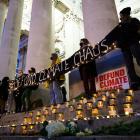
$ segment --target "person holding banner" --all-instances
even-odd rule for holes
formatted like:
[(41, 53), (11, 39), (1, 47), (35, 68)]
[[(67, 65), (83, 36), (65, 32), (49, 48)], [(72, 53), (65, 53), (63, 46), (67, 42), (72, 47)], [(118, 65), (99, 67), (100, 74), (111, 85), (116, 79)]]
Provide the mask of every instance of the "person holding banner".
[[(80, 65), (79, 68), (80, 75), (83, 82), (84, 87), (85, 91), (85, 96), (86, 98), (90, 98), (92, 97), (92, 93), (95, 92), (96, 92), (95, 77), (97, 76), (96, 67), (96, 63), (94, 59), (93, 61)], [(80, 49), (82, 49), (87, 46), (89, 45), (91, 46), (88, 40), (89, 39), (84, 38), (80, 40)]]
[[(60, 85), (61, 87), (61, 85), (65, 80), (65, 76), (63, 75), (58, 74), (57, 76), (56, 74), (54, 78), (49, 80), (50, 97), (50, 101), (51, 99), (50, 103), (56, 105), (54, 104), (62, 103), (63, 101), (63, 97), (61, 89)], [(56, 53), (52, 53), (50, 59), (52, 60), (51, 65), (51, 67), (55, 66), (55, 65), (60, 63), (61, 61)]]
[[(38, 89), (39, 85), (34, 83), (31, 83), (29, 86), (25, 87), (24, 91), (21, 98), (22, 102), (22, 111), (27, 111), (31, 110), (31, 102), (30, 98), (33, 90), (34, 90)], [(36, 69), (34, 67), (30, 67), (32, 68), (28, 71), (28, 74), (29, 72), (28, 77), (34, 76), (32, 75), (36, 74)]]
[(130, 87), (134, 89), (137, 89), (140, 84), (140, 77), (138, 76), (137, 75), (134, 66), (133, 57), (135, 58), (138, 65), (140, 66), (140, 33), (140, 22), (137, 18), (133, 18), (130, 16), (131, 10), (130, 6), (120, 11), (120, 18), (121, 22), (119, 24), (120, 31), (121, 35), (119, 39), (118, 44), (122, 50), (126, 64), (130, 81)]

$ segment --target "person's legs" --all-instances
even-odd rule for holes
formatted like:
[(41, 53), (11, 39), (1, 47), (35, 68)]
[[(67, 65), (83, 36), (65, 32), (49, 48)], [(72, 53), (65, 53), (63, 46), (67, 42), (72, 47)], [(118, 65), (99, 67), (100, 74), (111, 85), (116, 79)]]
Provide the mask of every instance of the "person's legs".
[(51, 82), (50, 85), (49, 89), (50, 87), (50, 103), (52, 104), (56, 104), (55, 99), (55, 94), (53, 90), (53, 82)]
[(130, 49), (132, 54), (136, 59), (137, 64), (140, 66), (140, 43), (138, 42), (133, 43), (135, 44), (130, 45)]
[(95, 77), (93, 75), (92, 78), (91, 76), (89, 80), (90, 86), (90, 90), (91, 96), (93, 92), (96, 92), (96, 90)]
[(67, 94), (65, 86), (63, 86), (61, 87), (63, 98), (63, 102), (66, 102), (67, 101), (66, 94)]
[(125, 60), (128, 74), (130, 83), (130, 86), (137, 85), (139, 82), (139, 78), (136, 73), (134, 66), (133, 59), (133, 57), (130, 50), (127, 50), (122, 52)]
[(56, 81), (53, 81), (53, 91), (55, 96), (55, 100), (57, 104), (60, 103), (64, 102), (63, 101), (63, 99), (61, 89), (59, 85)]
[(31, 102), (30, 98), (32, 93), (32, 89), (29, 88), (27, 91), (26, 99), (27, 103), (27, 110), (29, 111), (31, 108)]
[(86, 71), (86, 67), (85, 69), (83, 69), (82, 73), (83, 83), (85, 92), (85, 96), (88, 98), (90, 98), (91, 95), (90, 94), (89, 79), (88, 78), (88, 71)]

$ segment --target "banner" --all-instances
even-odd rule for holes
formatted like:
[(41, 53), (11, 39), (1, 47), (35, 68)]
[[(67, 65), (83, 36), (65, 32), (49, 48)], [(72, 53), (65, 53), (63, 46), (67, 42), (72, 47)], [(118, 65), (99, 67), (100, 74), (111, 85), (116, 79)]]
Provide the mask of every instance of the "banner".
[(74, 53), (71, 57), (65, 60), (59, 64), (57, 64), (53, 67), (46, 69), (43, 70), (38, 73), (36, 73), (32, 75), (27, 75), (22, 78), (14, 80), (13, 82), (14, 84), (14, 88), (16, 88), (20, 86), (27, 86), (34, 85), (38, 84), (47, 80), (51, 80), (60, 75), (63, 74), (67, 73), (67, 72), (72, 70), (76, 68), (85, 63), (87, 63), (95, 59), (104, 55), (114, 49), (114, 41), (116, 41), (116, 35), (119, 36), (118, 32), (119, 28), (118, 27), (120, 26), (116, 26), (105, 38), (93, 47), (89, 45), (88, 45)]
[(122, 67), (120, 68), (111, 70), (98, 75), (96, 78), (96, 89), (99, 90), (104, 90), (119, 89), (128, 89), (129, 87), (129, 83), (127, 74), (126, 67)]

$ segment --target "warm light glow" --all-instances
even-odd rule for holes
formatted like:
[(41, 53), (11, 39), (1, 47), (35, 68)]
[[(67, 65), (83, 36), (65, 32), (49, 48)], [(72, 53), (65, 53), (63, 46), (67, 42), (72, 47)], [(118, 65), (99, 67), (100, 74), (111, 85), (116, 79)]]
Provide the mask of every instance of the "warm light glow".
[(109, 107), (108, 105), (108, 110), (110, 111), (108, 111), (110, 116), (116, 116), (117, 115), (116, 108), (114, 105), (110, 105)]
[(128, 95), (134, 96), (134, 91), (131, 89), (128, 90)]
[(53, 107), (52, 110), (52, 114), (55, 114), (57, 112), (57, 108), (55, 107)]
[(81, 103), (78, 103), (77, 105), (77, 109), (82, 109), (83, 107)]
[(112, 99), (109, 99), (109, 105), (116, 105), (116, 99), (112, 98), (114, 99), (110, 98)]
[(89, 102), (91, 101), (87, 102), (86, 106), (87, 104), (87, 108), (88, 110), (92, 109), (93, 105), (93, 102)]
[(93, 108), (92, 111), (92, 117), (95, 117), (99, 115), (99, 113), (98, 108)]
[(76, 112), (76, 118), (79, 119), (83, 119), (84, 115), (83, 117), (83, 110), (81, 109), (77, 109)]
[(103, 101), (101, 100), (100, 99), (97, 103), (97, 107), (99, 108), (103, 108)]
[(64, 113), (61, 112), (57, 114), (57, 120), (62, 121), (64, 120)]
[(110, 98), (115, 99), (116, 97), (115, 93), (113, 92), (111, 93), (110, 94)]
[(106, 95), (102, 95), (102, 100), (105, 101), (106, 101)]
[(126, 95), (125, 98), (125, 102), (132, 102), (132, 96), (130, 95)]

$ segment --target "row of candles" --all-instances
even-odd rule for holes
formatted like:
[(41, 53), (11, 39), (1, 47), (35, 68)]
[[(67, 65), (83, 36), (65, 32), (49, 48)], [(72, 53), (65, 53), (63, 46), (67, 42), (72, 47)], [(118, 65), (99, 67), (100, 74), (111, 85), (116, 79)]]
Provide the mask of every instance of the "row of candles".
[[(44, 122), (46, 120), (50, 122), (53, 120), (57, 120), (62, 121), (75, 119), (74, 120), (82, 119), (84, 120), (96, 118), (95, 119), (105, 118), (103, 117), (106, 116), (106, 118), (110, 118), (119, 116), (118, 114), (117, 101), (117, 97), (118, 93), (116, 92), (111, 92), (110, 94), (106, 93), (105, 94), (101, 93), (94, 93), (92, 99), (90, 100), (85, 99), (87, 98), (81, 98), (77, 103), (74, 98), (71, 102), (64, 102), (66, 103), (62, 105), (60, 104), (55, 105), (57, 106), (52, 105), (49, 107), (44, 107), (41, 109), (37, 111), (27, 113), (25, 117), (23, 119), (23, 123), (21, 124), (14, 124), (7, 127), (10, 127), (11, 134), (16, 132), (16, 127), (19, 126), (21, 127), (22, 134), (26, 134), (32, 132), (34, 132), (35, 126), (37, 126)], [(133, 90), (128, 90), (128, 92), (124, 97), (124, 101), (123, 105), (124, 113), (125, 115), (129, 116), (133, 114), (133, 110), (132, 106), (134, 93)], [(0, 129), (3, 127), (5, 126), (0, 126), (1, 127)], [(38, 129), (40, 128), (35, 128)]]

